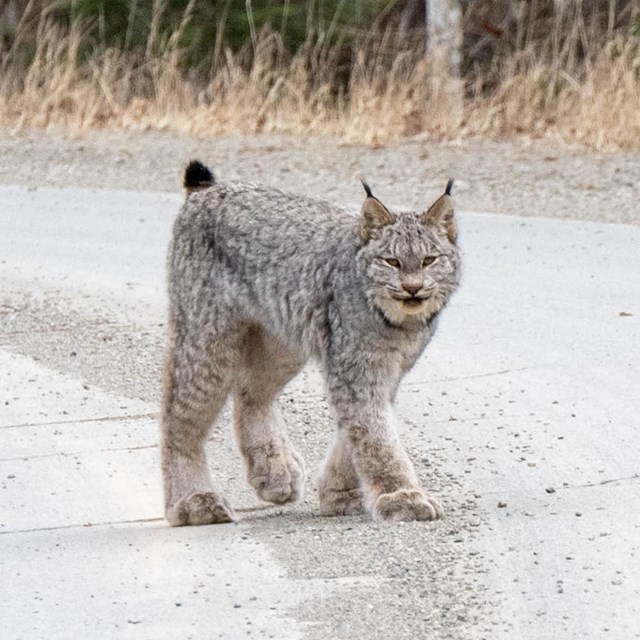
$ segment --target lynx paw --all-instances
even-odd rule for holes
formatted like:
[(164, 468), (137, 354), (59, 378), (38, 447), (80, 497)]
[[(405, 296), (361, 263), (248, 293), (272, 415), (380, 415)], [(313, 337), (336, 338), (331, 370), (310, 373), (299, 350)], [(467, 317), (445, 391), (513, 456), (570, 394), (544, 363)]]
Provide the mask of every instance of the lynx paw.
[(319, 492), (320, 502), (320, 515), (327, 516), (356, 515), (362, 514), (364, 511), (362, 491), (358, 488), (340, 490), (320, 488)]
[(167, 511), (167, 519), (172, 526), (200, 525), (234, 522), (235, 517), (233, 510), (227, 501), (220, 495), (214, 492), (202, 492), (192, 494), (180, 500)]
[(440, 503), (434, 498), (418, 490), (403, 490), (380, 495), (374, 503), (372, 513), (374, 519), (381, 520), (404, 521), (424, 521), (437, 519), (443, 517), (443, 509)]
[(302, 496), (304, 488), (304, 463), (300, 455), (293, 448), (277, 449), (272, 446), (253, 451), (248, 463), (248, 480), (250, 484), (256, 491), (259, 497), (263, 500), (277, 504), (282, 504), (296, 501)]

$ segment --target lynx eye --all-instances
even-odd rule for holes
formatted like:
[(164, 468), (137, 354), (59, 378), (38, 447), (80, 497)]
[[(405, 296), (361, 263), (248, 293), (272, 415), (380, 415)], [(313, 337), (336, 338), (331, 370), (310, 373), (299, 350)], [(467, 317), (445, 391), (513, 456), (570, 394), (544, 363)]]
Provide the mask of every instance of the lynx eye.
[(435, 262), (438, 256), (428, 256), (423, 259), (422, 264), (423, 267), (429, 266)]
[(399, 260), (394, 258), (383, 258), (384, 262), (388, 265), (394, 268), (400, 268), (401, 265)]

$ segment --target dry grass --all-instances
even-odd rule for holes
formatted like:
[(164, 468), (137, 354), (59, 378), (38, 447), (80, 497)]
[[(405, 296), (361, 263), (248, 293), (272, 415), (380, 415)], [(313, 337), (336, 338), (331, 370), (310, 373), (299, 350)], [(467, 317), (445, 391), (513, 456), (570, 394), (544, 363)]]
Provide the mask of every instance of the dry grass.
[(468, 134), (511, 136), (551, 137), (602, 150), (640, 150), (640, 119), (638, 109), (640, 102), (640, 50), (637, 38), (614, 38), (588, 56), (584, 62), (568, 64), (535, 56), (529, 51), (522, 52), (502, 64), (498, 74), (501, 80), (491, 95), (469, 100), (464, 129)]
[(336, 49), (315, 41), (293, 56), (287, 55), (277, 32), (257, 33), (248, 49), (234, 54), (218, 45), (216, 63), (207, 83), (187, 77), (182, 69), (178, 36), (163, 45), (151, 41), (143, 54), (134, 55), (103, 47), (81, 61), (83, 27), (77, 23), (64, 33), (44, 15), (38, 25), (37, 48), (27, 67), (18, 54), (21, 38), (2, 61), (0, 81), (0, 125), (12, 127), (62, 127), (76, 135), (93, 128), (152, 129), (202, 135), (236, 132), (282, 132), (296, 134), (338, 135), (350, 142), (377, 145), (420, 134), (440, 139), (473, 136), (497, 138), (520, 136), (555, 138), (606, 150), (640, 148), (640, 116), (639, 43), (636, 37), (600, 39), (585, 48), (579, 60), (575, 53), (576, 38), (584, 38), (584, 33), (550, 35), (547, 41), (524, 45), (516, 54), (496, 63), (491, 73), (493, 83), (490, 91), (479, 77), (461, 91), (461, 84), (452, 80), (438, 65), (412, 52), (400, 52), (389, 62), (388, 43), (384, 38), (374, 46), (364, 41), (345, 83)]

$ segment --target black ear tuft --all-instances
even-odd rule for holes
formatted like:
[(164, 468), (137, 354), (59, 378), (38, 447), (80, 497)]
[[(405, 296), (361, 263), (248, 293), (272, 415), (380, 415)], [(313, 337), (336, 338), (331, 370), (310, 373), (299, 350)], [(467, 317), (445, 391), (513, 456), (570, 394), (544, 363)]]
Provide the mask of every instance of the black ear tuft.
[(372, 193), (372, 190), (363, 177), (361, 177), (360, 180), (365, 190), (367, 197), (372, 198), (374, 197)]
[(198, 160), (193, 160), (189, 162), (184, 174), (183, 185), (186, 190), (190, 191), (207, 188), (214, 184), (214, 177), (210, 169)]
[(451, 191), (453, 186), (454, 180), (453, 178), (452, 178), (448, 180), (445, 190), (445, 194), (449, 196), (451, 196)]

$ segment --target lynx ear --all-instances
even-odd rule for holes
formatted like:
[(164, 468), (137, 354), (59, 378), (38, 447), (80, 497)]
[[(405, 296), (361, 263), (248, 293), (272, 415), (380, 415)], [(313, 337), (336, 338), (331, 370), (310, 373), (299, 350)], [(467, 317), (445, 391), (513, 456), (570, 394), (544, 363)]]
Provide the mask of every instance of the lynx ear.
[(391, 213), (378, 199), (374, 197), (368, 184), (362, 179), (363, 186), (367, 194), (361, 213), (360, 229), (361, 237), (364, 243), (369, 241), (373, 229), (384, 226), (388, 224), (392, 224), (395, 220)]
[(422, 214), (422, 222), (425, 224), (438, 225), (444, 228), (451, 243), (455, 243), (457, 236), (457, 226), (454, 217), (453, 201), (451, 197), (451, 189), (454, 181), (449, 179), (444, 194), (438, 198), (430, 208)]

